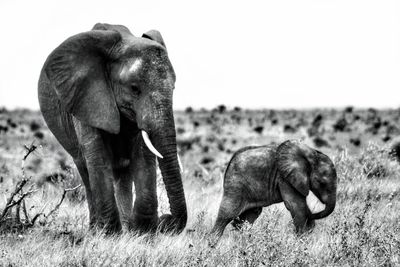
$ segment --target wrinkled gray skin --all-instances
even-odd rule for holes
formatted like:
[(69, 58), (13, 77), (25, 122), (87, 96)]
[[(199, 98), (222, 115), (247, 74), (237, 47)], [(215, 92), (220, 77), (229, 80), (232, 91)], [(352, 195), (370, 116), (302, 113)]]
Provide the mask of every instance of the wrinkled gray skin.
[[(48, 126), (60, 143), (72, 157), (79, 171), (85, 186), (90, 216), (90, 226), (106, 227), (108, 233), (118, 232), (121, 228), (144, 232), (154, 231), (157, 227), (163, 232), (180, 232), (184, 229), (187, 219), (186, 204), (177, 157), (176, 137), (172, 104), (172, 99), (175, 81), (175, 73), (169, 60), (164, 42), (159, 32), (154, 30), (147, 32), (141, 37), (136, 37), (123, 25), (96, 24), (92, 30), (71, 37), (65, 41), (49, 55), (41, 72), (38, 91), (41, 111)], [(170, 204), (171, 214), (163, 215), (159, 220), (157, 213), (156, 172), (156, 158), (144, 144), (140, 130), (145, 130), (149, 135), (151, 141), (163, 157), (158, 159)], [(132, 208), (132, 182), (135, 186), (136, 198)]]
[[(303, 144), (298, 141), (290, 140), (278, 145), (256, 146), (242, 148), (234, 154), (225, 172), (223, 196), (215, 225), (212, 231), (213, 238), (212, 245), (216, 243), (221, 236), (227, 224), (232, 221), (235, 227), (240, 227), (244, 220), (253, 223), (261, 213), (263, 207), (283, 201), (286, 207), (290, 212), (297, 232), (301, 233), (314, 226), (314, 220), (324, 218), (333, 212), (336, 201), (337, 177), (335, 168), (328, 156)], [(307, 205), (306, 197), (311, 190), (319, 200), (326, 205), (325, 209), (318, 213), (312, 214)]]

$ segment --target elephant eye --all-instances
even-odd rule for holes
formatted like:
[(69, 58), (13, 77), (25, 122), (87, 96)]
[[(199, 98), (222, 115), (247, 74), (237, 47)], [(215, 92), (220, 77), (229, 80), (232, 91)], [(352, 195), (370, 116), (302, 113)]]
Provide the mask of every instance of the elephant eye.
[(132, 92), (136, 93), (134, 94), (140, 95), (141, 92), (138, 86), (134, 84), (132, 84), (131, 87)]

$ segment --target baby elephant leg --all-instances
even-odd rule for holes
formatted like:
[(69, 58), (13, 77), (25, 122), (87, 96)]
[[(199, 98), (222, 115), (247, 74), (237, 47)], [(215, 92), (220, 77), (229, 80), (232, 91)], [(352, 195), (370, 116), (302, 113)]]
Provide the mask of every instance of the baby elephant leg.
[(223, 233), (228, 223), (234, 219), (239, 215), (242, 208), (242, 204), (240, 198), (239, 200), (234, 197), (229, 197), (231, 196), (224, 195), (223, 199), (222, 199), (217, 218), (214, 226), (210, 234), (211, 235), (211, 239), (208, 244), (212, 247), (216, 245)]
[(252, 224), (254, 223), (257, 218), (258, 218), (262, 211), (262, 207), (256, 207), (247, 210), (241, 213), (238, 217), (233, 220), (232, 224), (235, 228), (239, 230), (243, 225), (244, 222), (247, 221)]
[(309, 221), (309, 217), (311, 213), (308, 207), (306, 202), (306, 198), (303, 196), (295, 189), (290, 185), (284, 182), (280, 184), (281, 195), (284, 202), (286, 208), (290, 211), (295, 227), (297, 233), (302, 234), (314, 225), (313, 221)]

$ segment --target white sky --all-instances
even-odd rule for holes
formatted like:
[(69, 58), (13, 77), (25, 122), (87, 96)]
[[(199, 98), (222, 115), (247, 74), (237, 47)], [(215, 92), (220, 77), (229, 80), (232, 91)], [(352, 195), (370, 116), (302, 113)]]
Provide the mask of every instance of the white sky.
[(42, 1), (0, 0), (0, 11), (1, 39), (0, 46), (0, 106), (38, 108), (37, 93), (37, 80), (43, 63), (50, 52), (70, 35), (89, 30), (97, 21), (125, 25), (137, 36), (150, 29), (158, 29), (162, 34), (177, 75), (176, 91), (174, 97), (174, 106), (179, 109), (188, 106), (210, 108), (222, 103), (228, 106), (279, 108), (288, 107), (300, 108), (319, 107), (342, 107), (348, 105), (367, 107), (400, 107), (400, 1), (337, 0), (333, 1), (320, 0), (310, 1), (289, 0), (285, 1), (196, 1), (117, 1), (94, 1), (72, 0), (62, 2), (47, 0)]

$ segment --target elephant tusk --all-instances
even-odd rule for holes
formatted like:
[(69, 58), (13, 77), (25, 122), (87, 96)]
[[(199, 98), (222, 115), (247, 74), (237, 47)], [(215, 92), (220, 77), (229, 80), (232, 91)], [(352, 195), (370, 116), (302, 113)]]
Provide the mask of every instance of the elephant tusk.
[(181, 172), (183, 172), (183, 166), (179, 156), (179, 154), (177, 154), (177, 158), (179, 166)]
[(151, 142), (148, 134), (146, 131), (142, 130), (141, 133), (142, 131), (142, 136), (145, 143), (149, 150), (158, 157), (162, 159), (163, 157), (156, 149)]
[(313, 194), (312, 191), (309, 191), (309, 193), (306, 198), (306, 201), (307, 205), (313, 215), (314, 214), (322, 211), (326, 209), (326, 205), (319, 200), (318, 197)]

